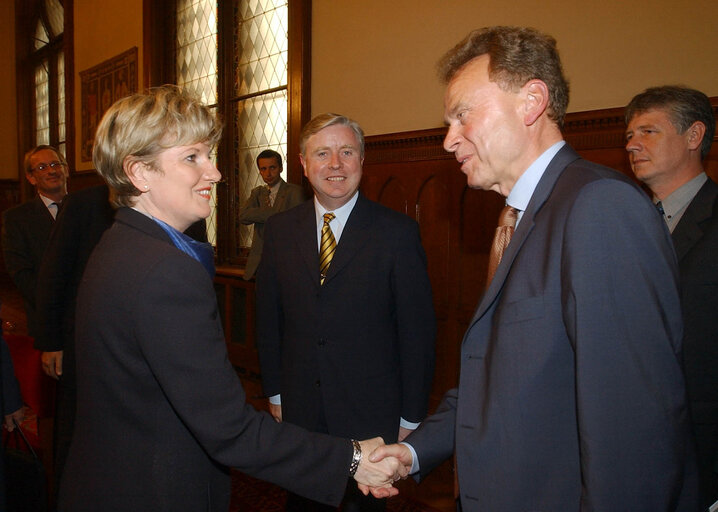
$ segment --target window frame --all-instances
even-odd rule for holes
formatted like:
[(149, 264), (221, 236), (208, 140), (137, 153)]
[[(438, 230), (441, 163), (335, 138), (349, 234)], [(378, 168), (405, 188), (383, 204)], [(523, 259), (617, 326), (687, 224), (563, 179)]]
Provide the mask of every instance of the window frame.
[(74, 174), (75, 163), (74, 146), (75, 135), (74, 112), (74, 73), (73, 0), (62, 0), (64, 24), (63, 33), (51, 39), (45, 47), (36, 50), (33, 43), (37, 21), (41, 17), (46, 27), (50, 26), (44, 7), (44, 0), (15, 0), (16, 49), (16, 89), (18, 120), (18, 175), (20, 186), (20, 195), (22, 202), (29, 199), (35, 195), (34, 188), (24, 179), (23, 156), (31, 148), (36, 146), (35, 69), (43, 60), (48, 59), (49, 82), (50, 144), (57, 147), (59, 118), (58, 111), (58, 82), (57, 63), (59, 52), (63, 53), (64, 63), (65, 151), (70, 171)]
[[(299, 159), (299, 138), (302, 126), (311, 118), (311, 0), (288, 0), (288, 79), (287, 86), (288, 108), (287, 145), (287, 181), (302, 185), (303, 175)], [(145, 86), (157, 86), (166, 83), (176, 83), (174, 46), (176, 39), (176, 0), (144, 0), (144, 56), (143, 69)], [(236, 136), (230, 118), (234, 103), (230, 101), (234, 85), (233, 80), (232, 59), (228, 57), (232, 44), (232, 2), (218, 0), (218, 111), (225, 121), (223, 138), (217, 150), (217, 158), (219, 170), (226, 169), (232, 160), (232, 141)], [(226, 176), (217, 186), (217, 264), (222, 265), (244, 265), (247, 257), (233, 257), (233, 245), (238, 243), (232, 231), (232, 218), (238, 217), (240, 206), (235, 194), (230, 194), (238, 185), (231, 173), (222, 173)]]

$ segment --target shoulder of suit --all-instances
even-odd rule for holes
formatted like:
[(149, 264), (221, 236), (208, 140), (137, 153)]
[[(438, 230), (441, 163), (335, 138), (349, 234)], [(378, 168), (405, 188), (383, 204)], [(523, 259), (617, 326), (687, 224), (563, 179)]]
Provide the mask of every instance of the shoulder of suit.
[[(126, 282), (140, 290), (147, 286), (153, 287), (159, 277), (163, 286), (170, 286), (177, 290), (185, 291), (189, 288), (196, 288), (207, 281), (207, 274), (201, 264), (174, 246), (162, 229), (150, 219), (132, 218), (134, 216), (120, 215), (121, 219), (107, 231), (93, 252), (94, 265), (109, 265), (122, 275)], [(143, 301), (142, 293), (136, 300)], [(153, 224), (160, 231), (155, 231)]]
[(395, 210), (375, 201), (370, 200), (361, 195), (355, 207), (360, 215), (372, 215), (372, 221), (383, 222), (400, 225), (409, 226), (416, 224), (415, 220), (406, 214)]
[(314, 216), (314, 203), (310, 199), (309, 201), (305, 201), (294, 207), (274, 214), (270, 216), (265, 224), (265, 233), (268, 226), (296, 222), (297, 219), (301, 219), (305, 216)]
[[(13, 220), (17, 220), (22, 218), (26, 216), (30, 213), (34, 211), (40, 211), (39, 206), (45, 207), (44, 203), (36, 196), (36, 197), (19, 205), (13, 207), (6, 210), (3, 214), (5, 219)], [(40, 201), (40, 204), (37, 202)]]
[(693, 198), (687, 208), (684, 217), (691, 217), (702, 223), (707, 220), (712, 224), (718, 221), (718, 184), (709, 177)]
[(558, 178), (556, 182), (570, 182), (572, 187), (576, 187), (599, 180), (615, 181), (617, 185), (619, 183), (627, 184), (634, 188), (640, 190), (637, 184), (624, 174), (612, 168), (580, 158), (569, 163)]
[(284, 189), (288, 191), (292, 191), (296, 193), (302, 193), (303, 195), (303, 188), (300, 186), (296, 184), (292, 183), (283, 182), (280, 188), (280, 189)]

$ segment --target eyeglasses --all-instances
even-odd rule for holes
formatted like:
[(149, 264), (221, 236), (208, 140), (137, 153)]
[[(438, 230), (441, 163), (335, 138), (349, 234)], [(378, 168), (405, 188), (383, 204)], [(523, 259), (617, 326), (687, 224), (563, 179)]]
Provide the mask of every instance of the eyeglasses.
[(43, 163), (38, 165), (37, 167), (30, 169), (33, 171), (44, 171), (48, 169), (48, 168), (52, 168), (54, 170), (62, 168), (64, 166), (63, 162), (55, 161), (48, 164)]

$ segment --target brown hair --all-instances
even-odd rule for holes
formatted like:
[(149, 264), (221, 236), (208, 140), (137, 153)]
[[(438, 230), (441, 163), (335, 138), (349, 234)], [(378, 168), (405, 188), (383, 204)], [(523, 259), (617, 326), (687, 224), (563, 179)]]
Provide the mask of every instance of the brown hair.
[(635, 96), (626, 107), (625, 118), (628, 125), (634, 116), (653, 109), (665, 111), (678, 134), (683, 134), (692, 124), (698, 121), (705, 125), (705, 132), (701, 145), (701, 159), (705, 158), (709, 152), (715, 135), (716, 123), (713, 108), (707, 96), (700, 91), (682, 86), (663, 86), (648, 88), (642, 93)]
[(547, 85), (549, 92), (548, 116), (562, 127), (569, 99), (569, 85), (564, 75), (555, 39), (532, 28), (501, 26), (494, 26), (475, 30), (442, 57), (437, 66), (439, 75), (444, 83), (448, 83), (462, 67), (474, 58), (484, 55), (489, 55), (489, 78), (503, 89), (509, 91), (516, 91), (532, 79), (541, 80)]

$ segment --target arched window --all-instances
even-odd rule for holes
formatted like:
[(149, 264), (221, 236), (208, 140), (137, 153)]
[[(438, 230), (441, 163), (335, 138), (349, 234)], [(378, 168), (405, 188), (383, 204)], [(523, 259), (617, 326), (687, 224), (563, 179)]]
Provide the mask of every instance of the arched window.
[(61, 0), (44, 0), (37, 3), (33, 19), (33, 27), (30, 44), (31, 49), (28, 59), (32, 77), (32, 96), (31, 101), (32, 121), (32, 145), (49, 144), (56, 146), (65, 156), (67, 153), (66, 126), (65, 58), (63, 40), (65, 24), (65, 10)]

